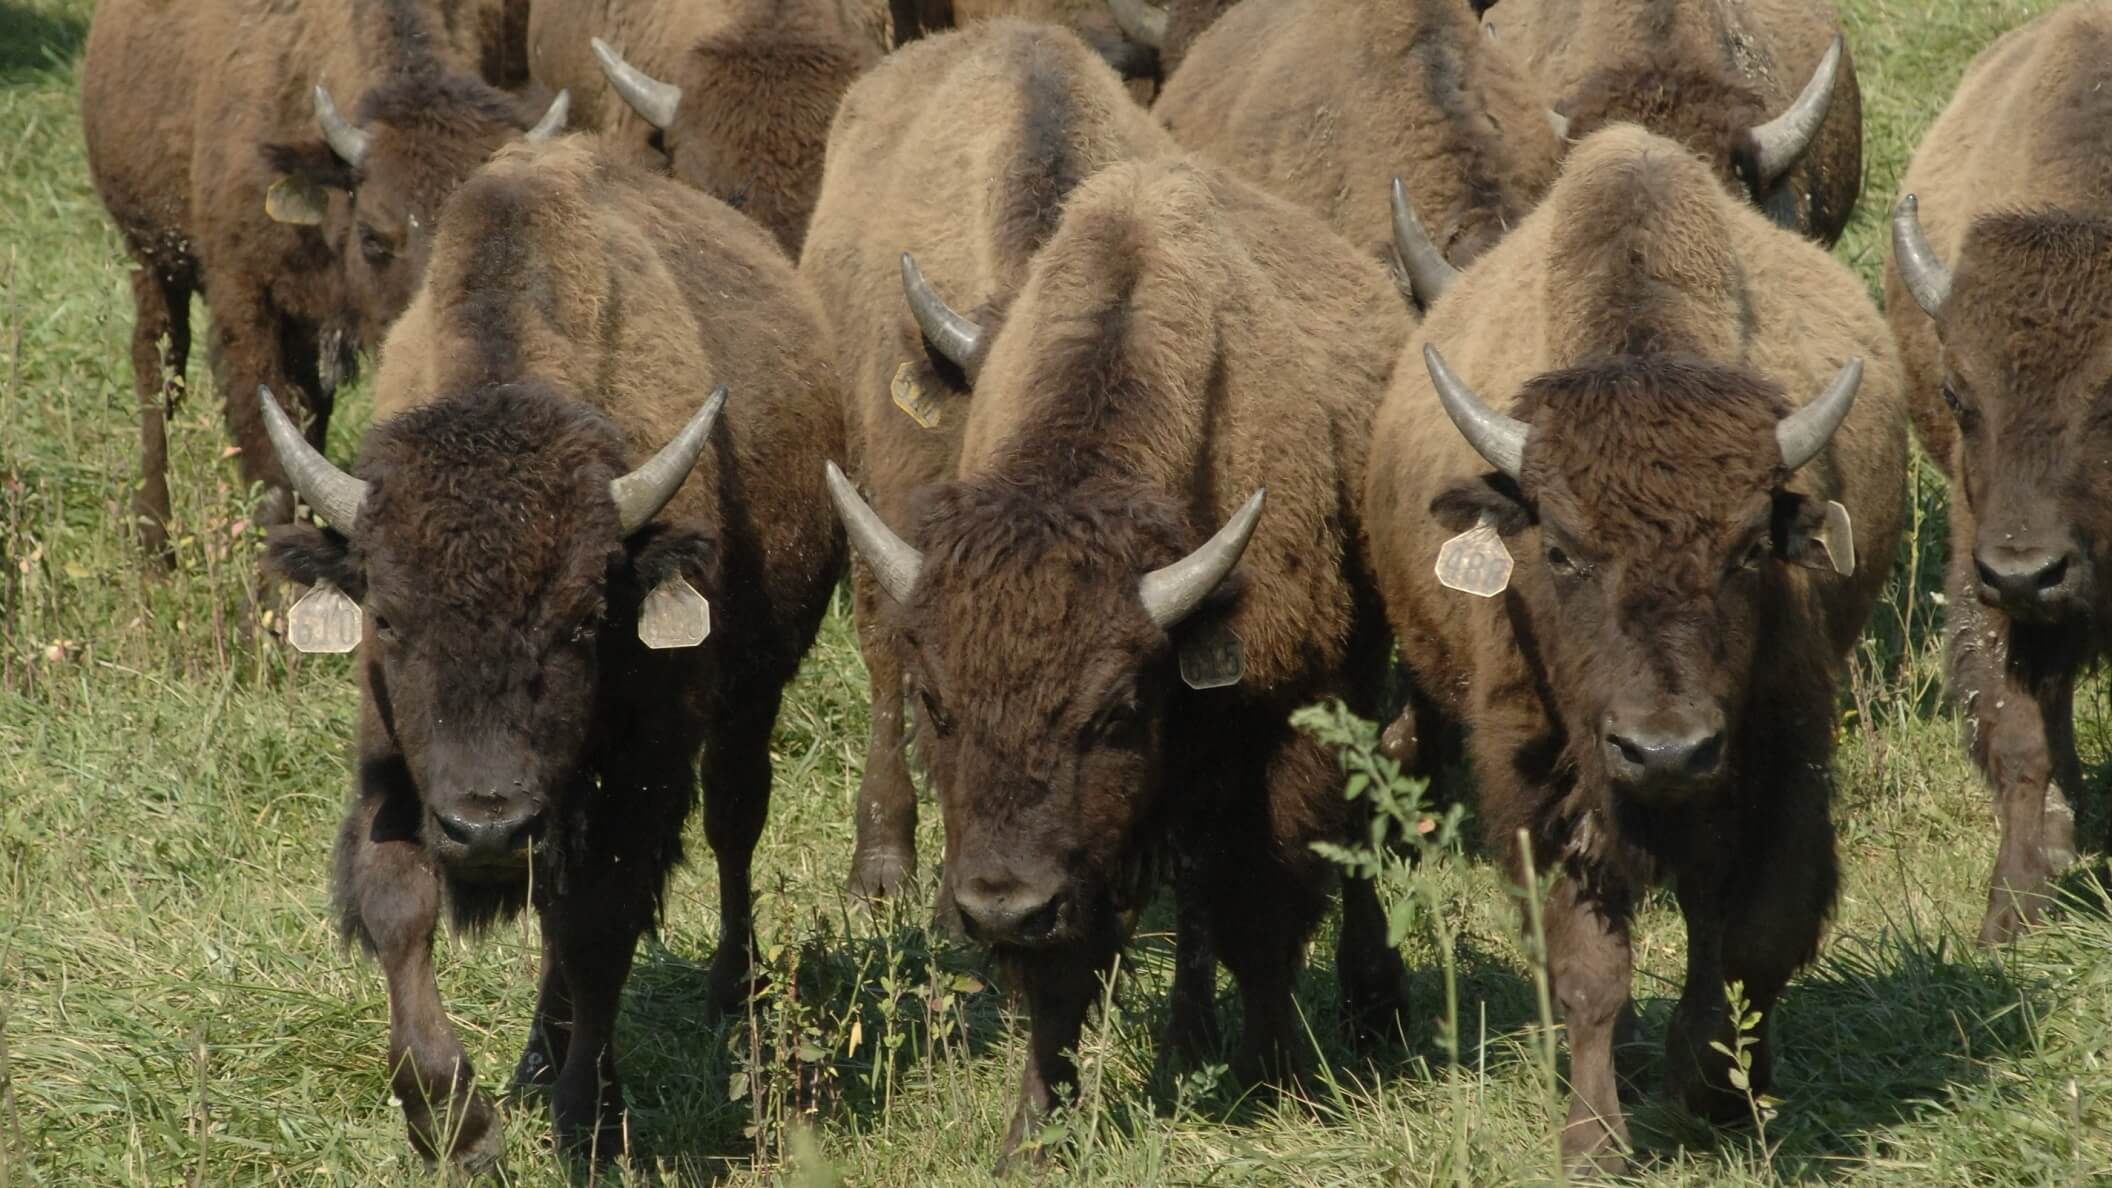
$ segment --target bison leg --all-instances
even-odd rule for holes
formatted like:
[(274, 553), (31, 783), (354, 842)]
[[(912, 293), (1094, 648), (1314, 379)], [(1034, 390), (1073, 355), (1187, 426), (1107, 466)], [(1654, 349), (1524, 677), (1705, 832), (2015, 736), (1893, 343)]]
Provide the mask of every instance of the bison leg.
[(1371, 880), (1352, 876), (1343, 880), (1343, 919), (1337, 945), (1337, 969), (1344, 1016), (1353, 1038), (1360, 1042), (1375, 1042), (1403, 1036), (1409, 1013), (1406, 969), (1397, 950), (1389, 943), (1386, 915)]
[(867, 756), (859, 791), (854, 855), (850, 879), (851, 891), (864, 896), (891, 896), (916, 875), (915, 831), (917, 816), (914, 787), (904, 752), (903, 669), (890, 634), (882, 624), (880, 602), (884, 598), (861, 560), (852, 565), (855, 621), (870, 681), (871, 721)]
[(543, 914), (545, 945), (556, 954), (572, 1010), (572, 1022), (564, 1059), (552, 1083), (551, 1108), (559, 1148), (603, 1163), (621, 1157), (626, 1147), (625, 1103), (617, 1067), (614, 1040), (616, 1015), (645, 917), (635, 909), (650, 895), (641, 893), (637, 880), (653, 876), (644, 870), (628, 871), (613, 865), (594, 877), (579, 880)]
[(132, 507), (142, 549), (149, 562), (167, 570), (173, 566), (174, 554), (168, 543), (168, 524), (173, 511), (167, 480), (166, 419), (182, 392), (190, 342), (189, 301), (195, 285), (188, 272), (172, 273), (144, 264), (131, 274), (136, 307), (131, 356), (140, 417), (141, 483)]
[(515, 1091), (548, 1086), (554, 1083), (567, 1055), (572, 1028), (573, 1009), (568, 982), (559, 956), (546, 934), (543, 945), (542, 968), (535, 1014), (528, 1039), (515, 1070), (511, 1084)]
[(1046, 1156), (1038, 1150), (1023, 1154), (1018, 1149), (1057, 1106), (1074, 1098), (1078, 1080), (1074, 1054), (1088, 1012), (1096, 996), (1101, 978), (1110, 970), (1118, 946), (1110, 940), (1099, 939), (1057, 949), (1033, 951), (1016, 958), (1019, 982), (1023, 985), (1030, 1013), (1029, 1049), (1016, 1110), (1001, 1149), (998, 1171), (1002, 1174), (1025, 1160), (1039, 1161)]
[(444, 1155), (474, 1170), (499, 1157), (502, 1141), (497, 1116), (485, 1096), (474, 1087), (473, 1068), (448, 1018), (438, 992), (432, 960), (432, 945), (441, 899), (440, 877), (416, 838), (393, 827), (382, 796), (368, 796), (355, 806), (342, 828), (338, 850), (338, 884), (351, 926), (382, 966), (388, 984), (391, 1087), (403, 1108), (413, 1146), (430, 1161)]
[[(286, 364), (289, 358), (306, 358), (312, 372), (313, 350), (289, 352), (289, 339), (297, 335), (286, 319), (273, 310), (268, 295), (234, 277), (218, 276), (208, 279), (207, 290), (213, 301), (211, 337), (214, 352), (219, 360), (224, 412), (230, 434), (239, 450), (240, 473), (246, 482), (262, 482), (266, 489), (256, 517), (265, 525), (290, 521), (294, 503), (280, 464), (264, 430), (257, 392), (259, 385), (268, 385), (292, 416), (295, 409), (313, 408), (313, 388), (302, 385)], [(319, 425), (312, 422), (306, 436), (320, 448)], [(316, 420), (328, 418), (325, 410)]]
[(1212, 936), (1207, 892), (1193, 861), (1181, 860), (1175, 880), (1176, 918), (1176, 957), (1165, 1052), (1172, 1067), (1192, 1069), (1218, 1050), (1221, 1040), (1216, 1002), (1217, 955)]
[(1571, 1051), (1570, 1102), (1562, 1138), (1564, 1158), (1574, 1167), (1594, 1168), (1612, 1174), (1622, 1171), (1630, 1139), (1618, 1096), (1614, 1050), (1620, 1020), (1629, 1003), (1633, 963), (1627, 911), (1587, 896), (1581, 879), (1563, 879), (1548, 896), (1543, 916), (1549, 976), (1568, 1033)]
[(719, 881), (721, 932), (709, 975), (709, 996), (714, 1010), (732, 1013), (748, 1000), (758, 953), (752, 931), (752, 856), (766, 822), (772, 778), (769, 737), (780, 699), (775, 693), (766, 697), (752, 697), (740, 716), (721, 723), (704, 749), (702, 766), (706, 835), (716, 858)]

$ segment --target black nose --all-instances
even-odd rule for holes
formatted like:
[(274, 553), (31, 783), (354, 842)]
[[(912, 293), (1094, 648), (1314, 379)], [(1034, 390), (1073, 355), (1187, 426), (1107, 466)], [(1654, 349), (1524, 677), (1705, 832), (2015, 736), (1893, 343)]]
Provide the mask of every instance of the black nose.
[(451, 859), (473, 862), (511, 859), (540, 833), (543, 821), (542, 813), (536, 809), (499, 806), (488, 811), (479, 809), (434, 811), (433, 816), (446, 838), (459, 851)]
[(1724, 760), (1723, 723), (1720, 715), (1712, 712), (1675, 713), (1663, 711), (1641, 715), (1610, 714), (1603, 745), (1614, 778), (1630, 784), (1673, 784), (1704, 780), (1719, 774)]
[(1032, 945), (1055, 940), (1067, 924), (1066, 896), (1058, 889), (1033, 887), (1008, 874), (993, 876), (970, 876), (959, 881), (954, 890), (955, 902), (969, 936), (987, 944)]
[(1974, 558), (1984, 601), (2013, 612), (2031, 613), (2042, 610), (2068, 596), (2077, 584), (2079, 566), (2072, 550), (1999, 545), (1976, 549)]

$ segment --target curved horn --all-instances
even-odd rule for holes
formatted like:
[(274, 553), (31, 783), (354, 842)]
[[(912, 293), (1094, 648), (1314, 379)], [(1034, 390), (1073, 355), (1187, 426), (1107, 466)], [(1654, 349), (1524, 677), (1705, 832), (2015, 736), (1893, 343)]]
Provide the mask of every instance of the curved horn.
[(258, 394), (268, 436), (293, 489), (342, 535), (353, 532), (369, 485), (338, 468), (312, 446), (286, 416), (268, 386), (259, 385)]
[(629, 64), (600, 38), (594, 37), (589, 43), (612, 87), (630, 107), (655, 127), (666, 131), (674, 122), (682, 95), (681, 88), (655, 79)]
[(344, 162), (355, 167), (362, 163), (370, 144), (369, 134), (345, 119), (338, 109), (325, 87), (319, 83), (313, 87), (313, 99), (316, 119), (331, 150)]
[(1125, 36), (1136, 43), (1156, 49), (1163, 48), (1168, 26), (1168, 12), (1163, 8), (1143, 0), (1108, 0), (1108, 7), (1113, 18)]
[(1427, 235), (1408, 197), (1401, 179), (1395, 177), (1391, 188), (1392, 222), (1395, 246), (1417, 301), (1427, 310), (1459, 275)]
[(925, 337), (939, 352), (958, 366), (972, 383), (981, 361), (980, 355), (984, 342), (984, 330), (976, 322), (952, 309), (936, 293), (925, 279), (909, 253), (903, 252), (900, 261), (903, 288), (912, 314)]
[(1804, 154), (1826, 117), (1835, 86), (1844, 45), (1844, 38), (1837, 32), (1805, 88), (1786, 111), (1749, 131), (1757, 147), (1757, 168), (1762, 179), (1770, 184), (1789, 171)]
[(1568, 117), (1550, 107), (1545, 110), (1546, 119), (1551, 130), (1558, 141), (1568, 141), (1570, 124)]
[(696, 414), (665, 446), (638, 467), (609, 482), (609, 493), (618, 510), (622, 536), (629, 537), (651, 521), (679, 489), (702, 452), (729, 391), (723, 383), (715, 388)]
[(1146, 574), (1140, 581), (1139, 596), (1148, 615), (1161, 629), (1171, 629), (1202, 604), (1237, 564), (1251, 537), (1264, 504), (1265, 490), (1258, 489), (1208, 541), (1180, 560)]
[(852, 546), (869, 567), (881, 588), (897, 603), (906, 603), (917, 582), (923, 562), (921, 554), (892, 531), (862, 499), (835, 463), (826, 463), (825, 475), (830, 495)]
[(564, 131), (568, 120), (570, 101), (568, 89), (561, 89), (557, 94), (541, 119), (524, 134), (525, 142), (532, 144), (540, 144), (548, 141)]
[(1530, 431), (1528, 424), (1488, 408), (1447, 366), (1434, 346), (1426, 343), (1423, 350), (1426, 366), (1438, 396), (1449, 417), (1465, 438), (1486, 461), (1514, 480), (1520, 476), (1525, 445)]
[(1853, 405), (1863, 370), (1861, 357), (1851, 357), (1839, 370), (1826, 389), (1814, 401), (1781, 420), (1776, 427), (1776, 435), (1784, 466), (1793, 473), (1823, 450)]
[(1892, 218), (1892, 232), (1895, 260), (1902, 279), (1916, 302), (1930, 317), (1936, 316), (1948, 297), (1952, 281), (1951, 271), (1927, 239), (1918, 217), (1918, 200), (1915, 194), (1907, 194), (1900, 199)]

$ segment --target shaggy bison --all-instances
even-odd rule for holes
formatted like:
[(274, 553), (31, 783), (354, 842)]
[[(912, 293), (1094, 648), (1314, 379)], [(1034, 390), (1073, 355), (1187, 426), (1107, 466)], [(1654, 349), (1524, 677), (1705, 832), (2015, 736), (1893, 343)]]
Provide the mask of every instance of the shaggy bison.
[(391, 1084), (420, 1152), (478, 1166), (498, 1155), (501, 1131), (440, 1001), (430, 951), (441, 904), (469, 930), (533, 906), (545, 941), (540, 996), (515, 1083), (548, 1086), (559, 1143), (606, 1158), (622, 1151), (624, 1099), (611, 1037), (636, 940), (657, 914), (701, 780), (720, 887), (721, 939), (709, 974), (712, 1004), (733, 1006), (749, 985), (751, 853), (764, 823), (772, 774), (768, 738), (782, 692), (814, 635), (841, 567), (843, 541), (819, 482), (824, 459), (840, 450), (840, 412), (822, 312), (765, 231), (689, 188), (601, 156), (591, 139), (571, 136), (549, 146), (509, 148), (463, 185), (445, 209), (425, 287), (386, 341), (376, 381), (377, 417), (353, 475), (336, 469), (264, 398), (272, 441), (298, 490), (331, 525), (279, 528), (269, 549), (274, 568), (299, 582), (326, 583), (354, 625), (364, 611), (355, 789), (336, 847), (334, 887), (343, 929), (379, 959), (389, 983)]
[(1969, 750), (1993, 790), (2000, 842), (1980, 939), (2005, 942), (2045, 910), (2047, 879), (2075, 856), (2073, 797), (2083, 786), (2071, 713), (2076, 677), (2101, 650), (2107, 591), (2097, 580), (2111, 533), (2112, 488), (2104, 476), (2112, 379), (2112, 212), (2104, 162), (2112, 141), (2112, 94), (2104, 86), (2105, 53), (2112, 48), (2112, 5), (2073, 3), (2008, 34), (1977, 56), (1911, 162), (1894, 222), (1894, 250), (1886, 278), (1888, 313), (1902, 350), (1917, 435), (1951, 478), (1948, 602), (1951, 684), (1967, 710)]
[[(963, 409), (958, 479), (924, 489), (899, 536), (833, 471), (830, 482), (854, 548), (885, 595), (921, 715), (945, 822), (947, 878), (964, 924), (1012, 969), (1032, 1011), (1030, 1049), (1007, 1152), (1075, 1081), (1071, 1050), (1131, 918), (1170, 864), (1179, 920), (1171, 1040), (1182, 1054), (1215, 1046), (1215, 969), (1221, 960), (1238, 980), (1247, 1030), (1234, 1069), (1249, 1077), (1280, 1071), (1298, 1041), (1291, 989), (1304, 943), (1325, 907), (1333, 870), (1311, 843), (1344, 834), (1350, 813), (1333, 756), (1287, 723), (1294, 708), (1334, 696), (1372, 713), (1389, 653), (1354, 514), (1372, 412), (1409, 319), (1383, 270), (1300, 209), (1181, 159), (1111, 165), (1077, 187), (998, 327), (960, 316), (984, 343), (974, 399)], [(1384, 1021), (1399, 1004), (1401, 970), (1372, 887), (1349, 884), (1337, 963), (1351, 1018)]]
[[(915, 540), (908, 516), (908, 497), (915, 488), (951, 474), (988, 340), (984, 330), (1001, 320), (1074, 186), (1109, 163), (1176, 151), (1169, 138), (1128, 97), (1116, 76), (1076, 36), (1057, 28), (1001, 19), (904, 47), (851, 87), (835, 120), (821, 193), (800, 263), (833, 318), (843, 352), (850, 473), (870, 492), (880, 517)], [(895, 642), (878, 617), (878, 590), (867, 565), (854, 565), (854, 593), (861, 646), (871, 679), (872, 732), (861, 784), (851, 886), (867, 894), (890, 893), (915, 871), (915, 795), (903, 753), (902, 669)]]
[(1838, 238), (1852, 211), (1861, 182), (1861, 112), (1857, 78), (1834, 5), (1827, 0), (1506, 0), (1491, 10), (1492, 38), (1555, 96), (1558, 126), (1572, 142), (1614, 122), (1636, 121), (1708, 158), (1724, 182), (1745, 193), (1779, 225), (1829, 245)]
[[(1571, 1103), (1562, 1145), (1572, 1158), (1617, 1167), (1627, 1135), (1612, 1064), (1614, 1026), (1630, 1002), (1630, 918), (1648, 886), (1674, 888), (1689, 933), (1686, 984), (1667, 1039), (1666, 1073), (1676, 1098), (1707, 1117), (1744, 1114), (1713, 1041), (1731, 1041), (1724, 986), (1734, 980), (1766, 1019), (1791, 972), (1814, 955), (1836, 888), (1829, 768), (1837, 677), (1884, 580), (1901, 527), (1907, 437), (1892, 340), (1853, 273), (1727, 193), (1701, 157), (1634, 126), (1619, 126), (1577, 145), (1541, 208), (1458, 279), (1409, 343), (1377, 420), (1362, 505), (1371, 556), (1416, 694), (1400, 748), (1425, 771), (1448, 722), (1464, 727), (1487, 835), (1506, 843), (1512, 874), (1560, 872), (1544, 910), (1549, 970), (1572, 1045)], [(1773, 1054), (1763, 1022), (1751, 1078), (1755, 1092), (1769, 1084)]]
[[(442, 199), (498, 145), (523, 133), (544, 137), (563, 124), (563, 96), (537, 118), (478, 77), (479, 51), (465, 29), (475, 24), (453, 6), (407, 0), (290, 4), (253, 0), (108, 0), (95, 9), (83, 71), (83, 120), (92, 180), (135, 259), (132, 358), (141, 422), (143, 483), (133, 506), (148, 557), (169, 561), (165, 418), (188, 366), (190, 297), (202, 292), (211, 306), (212, 356), (245, 479), (263, 481), (275, 491), (266, 518), (282, 519), (292, 510), (251, 396), (260, 383), (297, 397), (310, 411), (309, 442), (323, 441), (339, 360), (357, 344), (375, 342), (415, 289)], [(354, 118), (342, 116), (331, 96), (357, 98)]]

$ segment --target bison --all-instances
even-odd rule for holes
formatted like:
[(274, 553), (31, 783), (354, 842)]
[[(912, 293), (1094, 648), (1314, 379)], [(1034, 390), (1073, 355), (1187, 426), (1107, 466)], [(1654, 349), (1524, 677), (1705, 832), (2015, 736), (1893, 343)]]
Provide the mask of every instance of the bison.
[[(981, 331), (1001, 320), (1075, 185), (1112, 162), (1176, 152), (1169, 138), (1126, 95), (1119, 80), (1075, 35), (1058, 28), (1000, 19), (907, 45), (849, 88), (834, 125), (821, 192), (800, 263), (833, 318), (843, 353), (849, 471), (870, 491), (880, 517), (909, 534), (908, 499), (913, 489), (951, 474), (988, 337)], [(915, 871), (915, 794), (905, 762), (901, 661), (879, 614), (879, 592), (866, 565), (853, 565), (856, 619), (872, 687), (871, 737), (860, 788), (852, 888), (866, 894), (892, 893)]]
[(1769, 1085), (1774, 1060), (1766, 1023), (1789, 975), (1813, 956), (1837, 889), (1829, 771), (1837, 678), (1884, 581), (1902, 523), (1906, 441), (1900, 374), (1889, 334), (1853, 273), (1727, 192), (1701, 156), (1630, 124), (1578, 144), (1542, 206), (1460, 278), (1408, 343), (1377, 419), (1361, 504), (1370, 555), (1414, 690), (1409, 719), (1395, 734), (1412, 765), (1428, 772), (1439, 742), (1463, 726), (1486, 834), (1504, 844), (1511, 874), (1558, 873), (1543, 912), (1548, 969), (1571, 1042), (1572, 1094), (1562, 1148), (1574, 1160), (1618, 1167), (1627, 1136), (1612, 1064), (1614, 1027), (1630, 1004), (1632, 913), (1650, 885), (1674, 888), (1689, 934), (1686, 984), (1666, 1041), (1671, 1092), (1705, 1117), (1743, 1116), (1747, 1101), (1728, 1084), (1726, 982), (1737, 981), (1763, 1019), (1751, 1074), (1755, 1093)]
[[(1372, 713), (1390, 656), (1352, 510), (1364, 470), (1370, 418), (1409, 320), (1383, 269), (1300, 209), (1184, 158), (1114, 164), (1077, 186), (999, 325), (953, 314), (983, 345), (974, 398), (961, 410), (958, 476), (922, 490), (900, 536), (832, 469), (832, 495), (886, 605), (923, 722), (946, 832), (946, 878), (966, 930), (992, 947), (1030, 1005), (1031, 1041), (1007, 1153), (1076, 1079), (1069, 1050), (1124, 939), (1124, 924), (1170, 867), (1179, 917), (1171, 1037), (1177, 1055), (1215, 1046), (1215, 969), (1221, 960), (1238, 980), (1247, 1027), (1234, 1069), (1250, 1078), (1282, 1071), (1294, 1050), (1293, 977), (1333, 880), (1311, 843), (1341, 836), (1351, 824), (1335, 760), (1287, 722), (1294, 708), (1330, 696)], [(1348, 883), (1337, 963), (1349, 1017), (1381, 1026), (1399, 1004), (1402, 972), (1369, 882)]]
[(654, 921), (702, 782), (706, 836), (717, 858), (722, 928), (708, 983), (715, 1008), (736, 1005), (747, 990), (752, 951), (750, 858), (766, 816), (772, 769), (768, 740), (782, 693), (814, 636), (842, 566), (843, 541), (819, 482), (823, 460), (841, 449), (839, 398), (821, 309), (766, 232), (721, 204), (612, 158), (588, 137), (506, 149), (458, 190), (441, 217), (426, 285), (386, 341), (376, 379), (376, 416), (352, 475), (327, 462), (265, 396), (270, 437), (297, 489), (331, 525), (277, 528), (268, 553), (277, 571), (363, 612), (355, 787), (335, 851), (334, 898), (344, 931), (378, 959), (389, 981), (391, 1083), (419, 1152), (478, 1166), (498, 1156), (501, 1131), (440, 1002), (430, 952), (440, 908), (471, 932), (532, 905), (545, 942), (540, 994), (515, 1084), (548, 1087), (560, 1145), (608, 1158), (624, 1149), (623, 1100), (611, 1029), (638, 935)]
[(1238, 0), (1171, 0), (1163, 5), (1147, 0), (1107, 0), (1108, 10), (1128, 43), (1136, 48), (1141, 67), (1146, 60), (1155, 77), (1169, 77), (1176, 72), (1196, 40), (1236, 4)]
[(2102, 162), (2112, 142), (2112, 96), (2103, 89), (2103, 49), (2112, 42), (2112, 7), (2065, 5), (1999, 39), (1976, 58), (1905, 172), (1886, 277), (1887, 311), (1902, 351), (1915, 429), (1950, 482), (1947, 625), (1951, 687), (1966, 709), (1968, 748), (1991, 788), (2001, 838), (1979, 939), (1990, 944), (2006, 941), (2045, 911), (2048, 879), (2075, 856), (2073, 797), (2083, 786), (2072, 720), (2077, 674), (2101, 652), (2108, 590), (2096, 580), (2112, 530), (2106, 519), (2112, 496), (2102, 465), (2112, 424), (2106, 413), (2112, 374), (2112, 225)]
[(1483, 37), (1462, 0), (1409, 0), (1393, 6), (1348, 0), (1270, 0), (1234, 8), (1198, 39), (1153, 109), (1179, 141), (1318, 213), (1351, 242), (1391, 258), (1388, 180), (1400, 176), (1434, 229), (1440, 251), (1456, 265), (1471, 262), (1528, 212), (1553, 178), (1559, 148), (1546, 120), (1544, 100)]
[[(107, 0), (94, 13), (83, 71), (83, 122), (93, 183), (134, 256), (132, 361), (141, 420), (142, 484), (133, 507), (147, 556), (169, 562), (165, 416), (182, 387), (190, 347), (189, 298), (201, 292), (212, 306), (210, 351), (244, 476), (273, 488), (265, 518), (281, 521), (292, 509), (250, 393), (264, 383), (297, 398), (310, 412), (308, 441), (321, 445), (332, 406), (333, 372), (352, 344), (375, 342), (411, 297), (430, 242), (431, 225), (447, 192), (502, 143), (523, 134), (544, 139), (563, 124), (562, 95), (538, 119), (480, 79), (474, 40), (443, 18), (457, 6), (406, 0), (289, 4), (247, 0), (170, 4), (152, 0)], [(357, 97), (354, 118), (342, 116), (331, 96)]]
[(578, 120), (645, 154), (662, 155), (674, 176), (739, 208), (772, 231), (789, 254), (798, 255), (820, 182), (827, 133), (838, 102), (848, 85), (880, 55), (831, 0), (734, 0), (726, 4), (662, 0), (611, 5), (538, 4), (530, 20), (536, 78), (576, 96)]
[(1838, 239), (1853, 209), (1861, 183), (1861, 111), (1856, 72), (1842, 36), (1836, 6), (1825, 0), (1505, 0), (1490, 15), (1492, 39), (1555, 93), (1558, 128), (1573, 142), (1608, 124), (1632, 120), (1674, 139), (1711, 161), (1723, 181), (1744, 193), (1779, 225), (1829, 245)]

